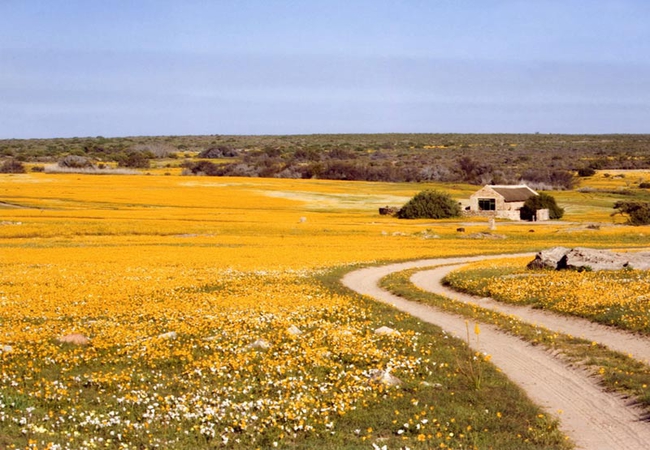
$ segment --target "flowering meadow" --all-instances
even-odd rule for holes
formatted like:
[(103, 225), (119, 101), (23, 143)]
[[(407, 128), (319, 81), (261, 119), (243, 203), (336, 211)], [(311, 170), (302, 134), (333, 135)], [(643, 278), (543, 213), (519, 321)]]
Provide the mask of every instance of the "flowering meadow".
[[(638, 238), (615, 228), (596, 231), (538, 224), (533, 234), (521, 226), (499, 225), (500, 239), (474, 238), (472, 233), (485, 231), (486, 222), (465, 223), (466, 234), (458, 234), (454, 221), (405, 221), (377, 215), (378, 206), (401, 204), (423, 186), (322, 181), (127, 175), (32, 174), (0, 175), (0, 448), (60, 449), (227, 448), (480, 448), (517, 449), (568, 448), (553, 419), (542, 413), (490, 365), (479, 390), (464, 378), (458, 362), (467, 353), (464, 343), (387, 307), (349, 293), (332, 280), (355, 266), (391, 260), (523, 251), (587, 241), (596, 246), (635, 246)], [(470, 196), (473, 186), (445, 187), (456, 197)], [(88, 345), (60, 342), (66, 335), (88, 338)], [(380, 374), (399, 377), (399, 387), (384, 386)], [(374, 333), (384, 325), (396, 331), (385, 335)]]
[(560, 313), (588, 318), (594, 321), (650, 335), (650, 272), (642, 270), (627, 270), (591, 272), (538, 270), (532, 271), (524, 269), (529, 259), (494, 260), (471, 264), (447, 276), (447, 281), (455, 288), (474, 293), (480, 296), (488, 296), (507, 302), (531, 305), (535, 307), (552, 310)]

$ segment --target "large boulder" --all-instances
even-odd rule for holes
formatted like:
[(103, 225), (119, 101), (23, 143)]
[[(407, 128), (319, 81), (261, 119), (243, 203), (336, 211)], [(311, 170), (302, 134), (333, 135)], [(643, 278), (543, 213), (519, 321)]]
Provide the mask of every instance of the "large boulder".
[(537, 253), (534, 260), (530, 262), (527, 266), (528, 269), (558, 269), (558, 263), (570, 250), (569, 248), (561, 247), (555, 247), (550, 249), (541, 251)]
[(551, 249), (539, 252), (536, 256), (534, 260), (529, 263), (527, 267), (532, 269), (547, 268), (558, 270), (566, 269), (579, 270), (591, 270), (595, 271), (604, 270), (620, 270), (626, 268), (630, 268), (644, 270), (650, 270), (650, 252), (622, 253), (605, 250), (601, 250), (577, 247), (578, 248), (570, 249), (563, 247), (556, 247)]

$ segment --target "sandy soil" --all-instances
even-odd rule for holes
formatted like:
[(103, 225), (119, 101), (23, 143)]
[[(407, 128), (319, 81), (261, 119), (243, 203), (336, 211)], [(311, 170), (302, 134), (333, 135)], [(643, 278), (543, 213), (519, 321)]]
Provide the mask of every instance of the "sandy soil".
[[(562, 430), (576, 443), (577, 448), (588, 450), (641, 449), (650, 449), (650, 424), (641, 420), (642, 412), (617, 395), (605, 393), (587, 373), (575, 368), (568, 367), (550, 353), (529, 344), (516, 337), (508, 335), (489, 325), (482, 324), (480, 348), (476, 348), (476, 341), (470, 343), (477, 350), (490, 354), (493, 362), (514, 382), (523, 388), (530, 398), (550, 413), (560, 418)], [(342, 280), (344, 285), (359, 293), (389, 304), (424, 321), (437, 325), (449, 333), (462, 338), (466, 336), (465, 319), (422, 304), (411, 302), (381, 289), (377, 285), (381, 278), (393, 272), (414, 268), (466, 263), (487, 257), (471, 257), (422, 260), (361, 269), (347, 274)], [(576, 320), (544, 313), (544, 317), (530, 314), (540, 312), (524, 308), (519, 311), (507, 311), (549, 328), (590, 339), (635, 355), (641, 359), (648, 360), (648, 342), (637, 343), (641, 338), (590, 326), (582, 320)], [(461, 295), (440, 290), (439, 281), (450, 268), (445, 267), (416, 274), (413, 279), (419, 286), (456, 297)], [(496, 302), (464, 296), (460, 300), (476, 302), (482, 306), (489, 305), (501, 308)]]

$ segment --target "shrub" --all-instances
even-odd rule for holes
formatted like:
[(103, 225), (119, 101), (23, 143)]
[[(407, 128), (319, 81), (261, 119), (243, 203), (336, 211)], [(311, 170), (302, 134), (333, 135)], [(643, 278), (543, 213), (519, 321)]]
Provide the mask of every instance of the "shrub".
[(646, 189), (650, 189), (650, 182), (642, 182), (639, 184), (639, 188)]
[(581, 177), (589, 177), (595, 175), (596, 171), (594, 168), (590, 167), (586, 167), (578, 169), (578, 175)]
[(529, 186), (540, 185), (552, 186), (555, 189), (573, 189), (575, 182), (574, 174), (565, 170), (532, 169), (527, 169), (522, 175), (522, 181)]
[(539, 195), (530, 197), (524, 204), (520, 211), (522, 220), (533, 220), (538, 210), (543, 209), (549, 209), (549, 218), (553, 220), (560, 219), (564, 213), (564, 209), (559, 207), (556, 203), (555, 198), (548, 194), (544, 193), (540, 193)]
[(219, 175), (218, 166), (213, 163), (209, 161), (200, 161), (193, 163), (189, 161), (183, 164), (184, 169), (184, 174), (202, 175), (211, 176), (215, 176)]
[(491, 180), (492, 167), (488, 164), (484, 164), (468, 156), (464, 156), (456, 160), (457, 167), (456, 169), (459, 175), (459, 181), (466, 182), (472, 184), (488, 184)]
[(25, 173), (25, 168), (23, 164), (19, 161), (15, 159), (9, 159), (4, 162), (0, 167), (0, 173)]
[(132, 147), (128, 152), (139, 152), (143, 153), (148, 154), (150, 159), (157, 158), (163, 158), (172, 157), (176, 155), (177, 148), (168, 144), (162, 143), (150, 143), (148, 144), (139, 144)]
[(206, 149), (199, 153), (198, 157), (201, 158), (211, 159), (226, 158), (236, 157), (239, 156), (239, 151), (229, 146), (219, 146)]
[(617, 211), (611, 215), (621, 214), (628, 217), (628, 223), (632, 225), (646, 225), (650, 224), (650, 202), (628, 201), (617, 201), (613, 207)]
[(153, 154), (147, 151), (131, 151), (124, 155), (120, 155), (116, 158), (119, 167), (138, 168), (150, 168), (150, 161), (153, 157)]
[(93, 163), (89, 159), (85, 157), (71, 154), (65, 157), (57, 163), (60, 167), (74, 169), (93, 169), (94, 167)]
[(417, 194), (398, 211), (397, 216), (403, 219), (428, 218), (433, 219), (439, 219), (457, 217), (461, 215), (461, 209), (458, 203), (452, 199), (449, 194), (435, 190), (426, 190)]

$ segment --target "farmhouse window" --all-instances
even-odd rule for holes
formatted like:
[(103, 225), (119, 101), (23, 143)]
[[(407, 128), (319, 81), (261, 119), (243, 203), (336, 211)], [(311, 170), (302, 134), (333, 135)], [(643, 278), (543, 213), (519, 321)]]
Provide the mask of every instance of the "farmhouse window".
[(492, 211), (496, 210), (496, 199), (492, 198), (488, 198), (490, 199), (480, 199), (478, 200), (478, 204), (479, 210), (484, 211)]

